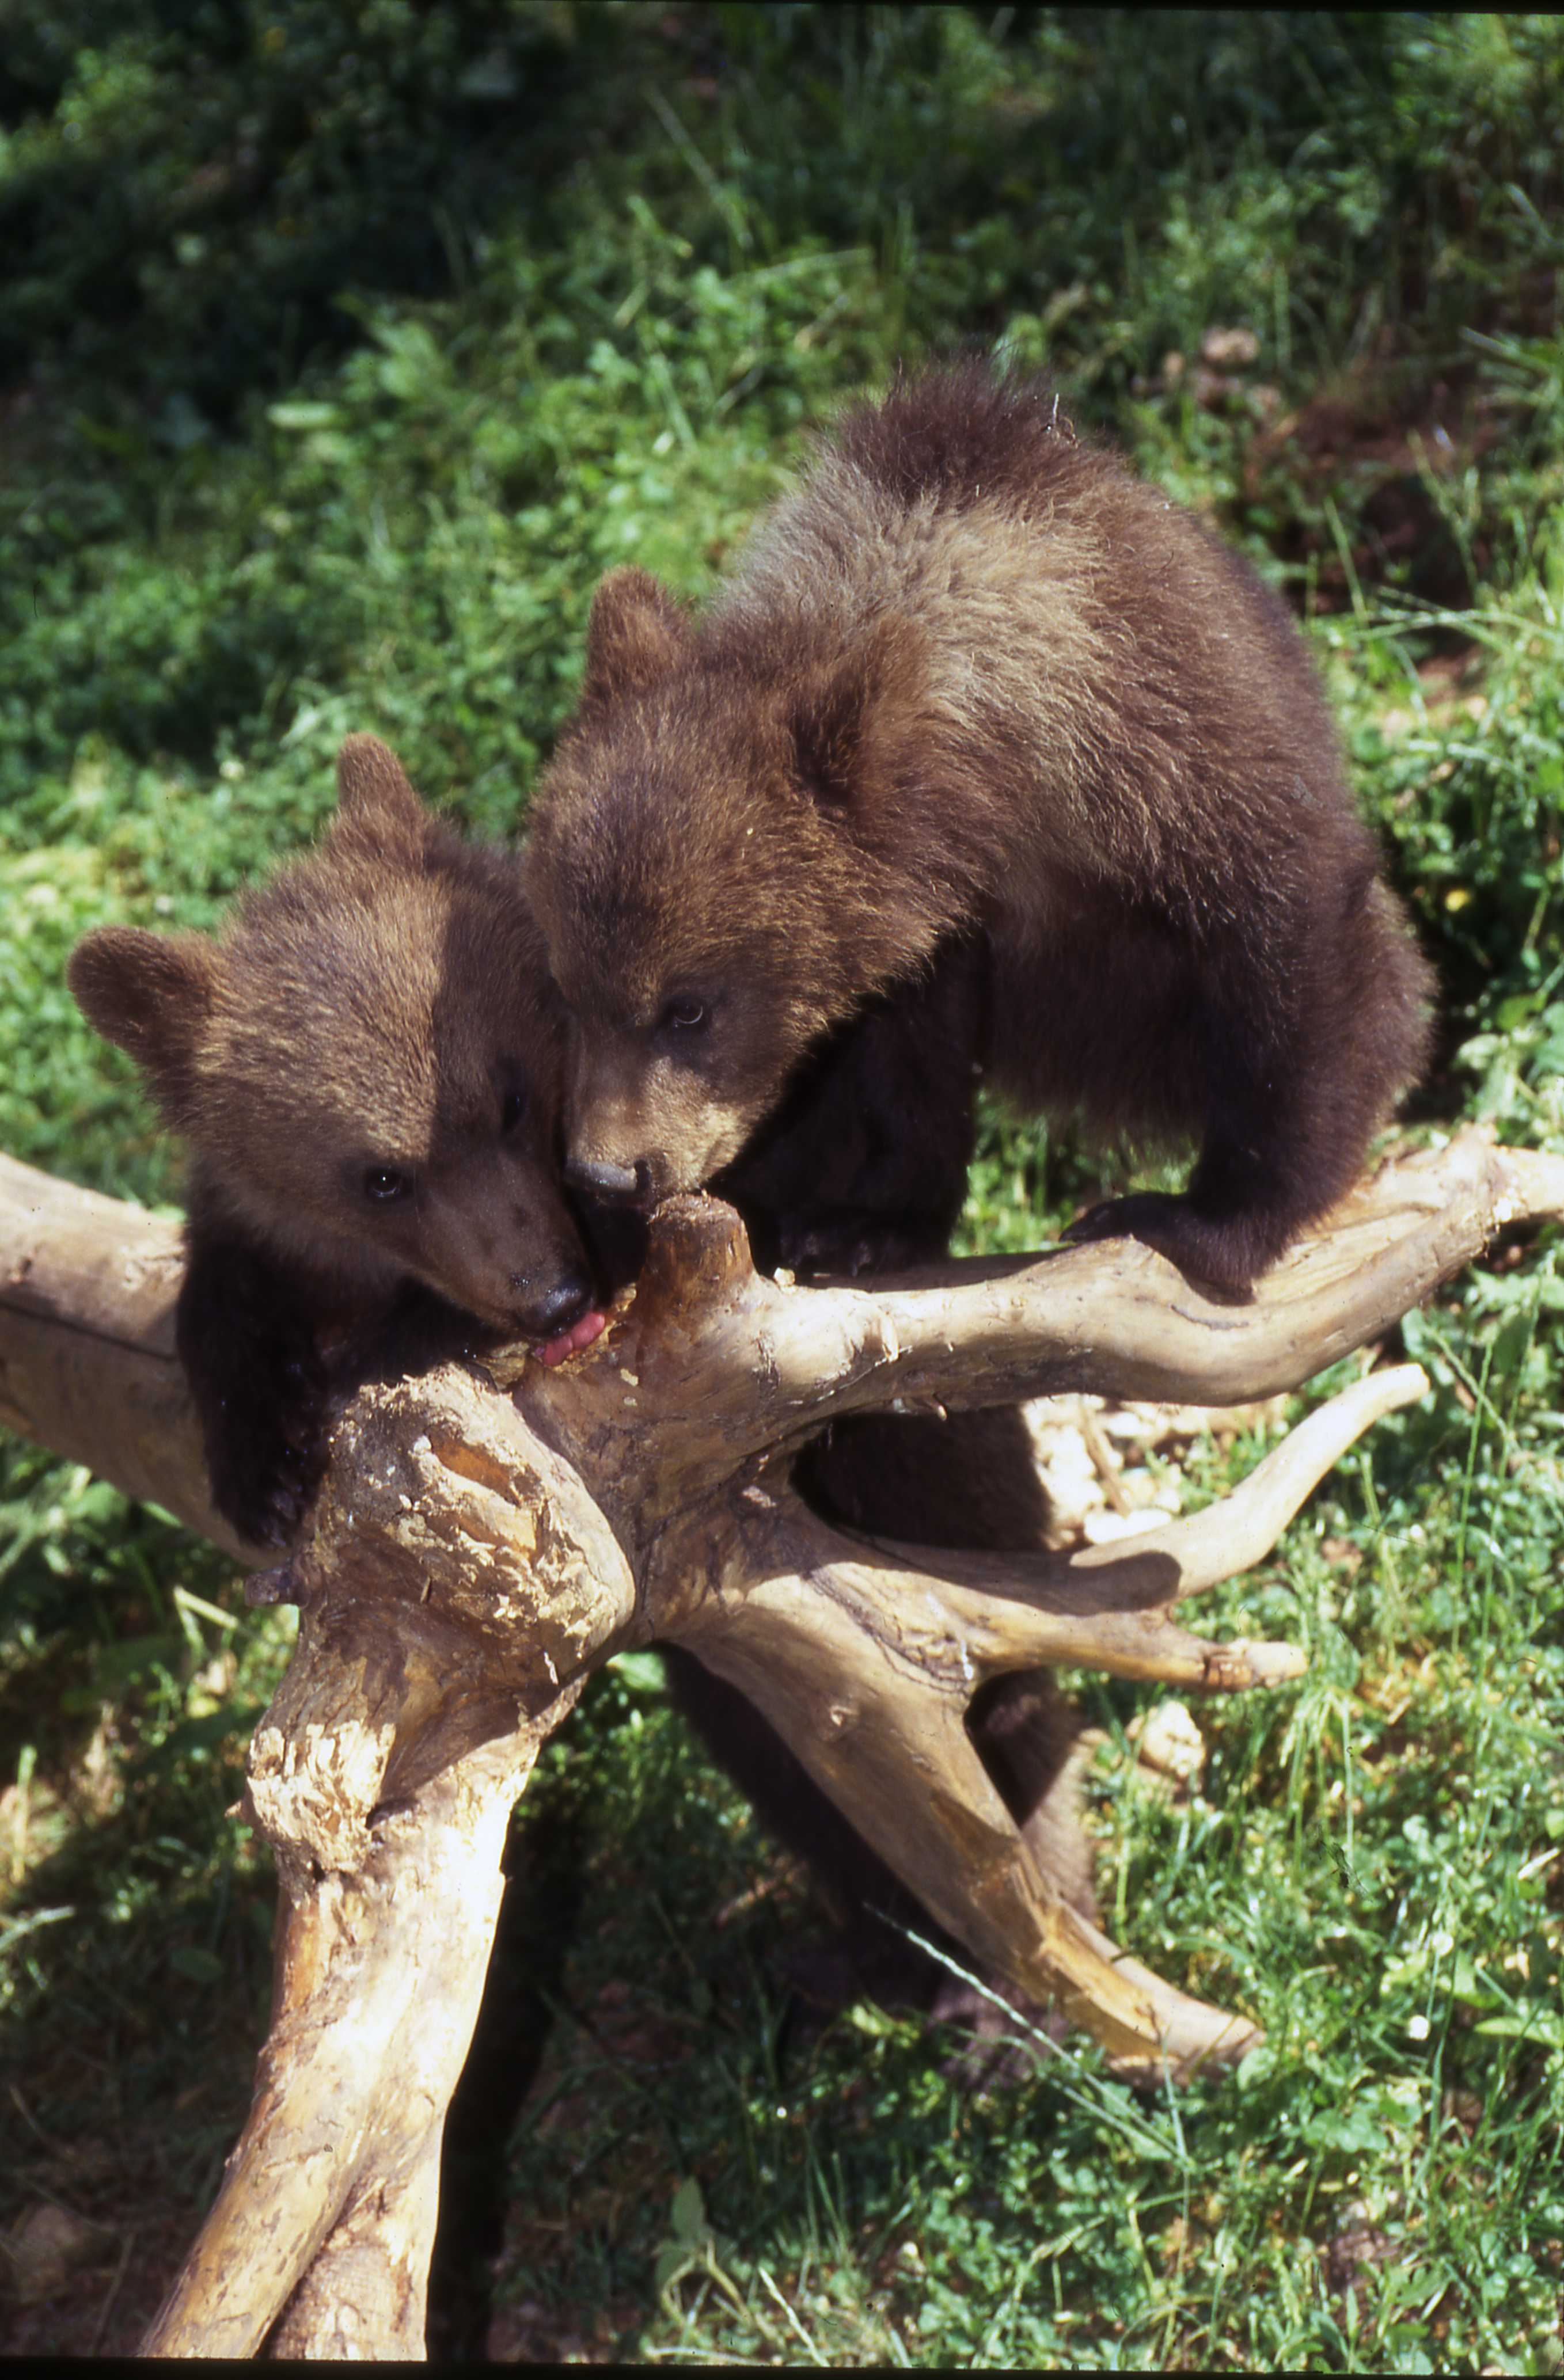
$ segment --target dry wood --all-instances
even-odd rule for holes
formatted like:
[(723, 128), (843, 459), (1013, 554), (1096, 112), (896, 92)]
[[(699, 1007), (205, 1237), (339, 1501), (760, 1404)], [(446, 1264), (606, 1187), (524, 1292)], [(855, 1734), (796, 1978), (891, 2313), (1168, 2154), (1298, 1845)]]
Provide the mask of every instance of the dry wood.
[(437, 2211), (439, 2157), (446, 2111), (470, 2041), (502, 1890), (501, 1854), (511, 1809), (544, 1739), (576, 1699), (579, 1685), (536, 1723), (456, 1762), (410, 1803), (376, 1814), (353, 1864), (299, 1876), (300, 1839), (322, 1833), (319, 1809), (284, 1815), (294, 1791), (313, 1803), (318, 1781), (309, 1763), (290, 1759), (270, 1717), (257, 1734), (250, 1800), (259, 1821), (284, 1835), (295, 1880), (280, 1901), (272, 2019), (249, 2118), (211, 2216), (142, 2348), (147, 2354), (254, 2355), (271, 2328), (274, 2354), (415, 2357), (422, 2354), (425, 2291)]
[[(251, 2114), (208, 2223), (148, 2344), (157, 2353), (243, 2353), (385, 2354), (417, 2351), (443, 2117), (467, 2049), (493, 1933), (504, 1825), (539, 1748), (593, 1669), (621, 1645), (678, 1639), (753, 1698), (859, 1828), (953, 1934), (1032, 1998), (1053, 1996), (1131, 2073), (1179, 2072), (1242, 2053), (1254, 2028), (1178, 1992), (1126, 1956), (1070, 1908), (1016, 1828), (971, 1746), (964, 1711), (983, 1677), (1063, 1660), (1221, 1691), (1297, 1675), (1293, 1647), (1198, 1638), (1172, 1617), (1179, 1600), (1261, 1560), (1309, 1489), (1363, 1427), (1423, 1388), (1414, 1366), (1368, 1375), (1309, 1418), (1221, 1505), (1130, 1538), (1065, 1556), (950, 1555), (847, 1536), (811, 1514), (787, 1484), (789, 1454), (835, 1414), (969, 1405), (1077, 1390), (1225, 1403), (1289, 1387), (1381, 1332), (1509, 1222), (1564, 1214), (1564, 1160), (1498, 1148), (1480, 1131), (1388, 1168), (1239, 1305), (1204, 1297), (1152, 1252), (1110, 1242), (1020, 1264), (963, 1265), (874, 1288), (798, 1289), (755, 1277), (739, 1219), (709, 1198), (675, 1201), (659, 1218), (643, 1277), (595, 1346), (555, 1373), (515, 1354), (366, 1392), (348, 1410), (307, 1540), (251, 1593), (300, 1603), (299, 1649), (251, 1747), (247, 1803), (275, 1852), (284, 1889), (275, 2003)], [(209, 1510), (169, 1328), (178, 1262), (176, 1228), (0, 1160), (0, 1416), (232, 1546)]]
[(230, 1552), (239, 1552), (239, 1542), (211, 1506), (200, 1444), (174, 1345), (174, 1305), (183, 1269), (178, 1225), (135, 1207), (52, 1178), (0, 1154), (0, 1424), (88, 1465), (135, 1497), (159, 1502)]

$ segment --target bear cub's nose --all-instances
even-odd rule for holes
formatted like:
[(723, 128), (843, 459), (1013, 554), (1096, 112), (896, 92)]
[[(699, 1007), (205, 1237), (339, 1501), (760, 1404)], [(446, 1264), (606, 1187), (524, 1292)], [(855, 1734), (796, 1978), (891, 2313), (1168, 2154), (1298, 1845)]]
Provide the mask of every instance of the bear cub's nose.
[(569, 1329), (592, 1306), (594, 1288), (584, 1273), (574, 1269), (563, 1275), (556, 1284), (534, 1305), (528, 1305), (526, 1319), (529, 1331), (541, 1338), (551, 1338)]
[(567, 1160), (563, 1170), (565, 1180), (570, 1186), (602, 1201), (616, 1205), (642, 1203), (648, 1198), (651, 1184), (650, 1168), (644, 1159), (632, 1166), (573, 1158)]

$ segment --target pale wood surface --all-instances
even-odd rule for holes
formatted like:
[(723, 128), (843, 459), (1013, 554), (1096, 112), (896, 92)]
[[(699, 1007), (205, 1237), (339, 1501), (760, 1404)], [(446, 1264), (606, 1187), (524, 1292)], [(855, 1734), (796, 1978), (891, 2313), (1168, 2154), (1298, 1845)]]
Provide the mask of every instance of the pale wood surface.
[[(303, 1541), (252, 1593), (300, 1603), (298, 1651), (250, 1748), (247, 1807), (275, 1849), (284, 1890), (275, 2001), (253, 2107), (212, 2216), (147, 2346), (154, 2353), (251, 2353), (267, 2334), (289, 2354), (408, 2354), (419, 2348), (441, 2126), (469, 2043), (494, 1929), (504, 1827), (540, 1747), (594, 1668), (622, 1645), (677, 1639), (751, 1695), (872, 1844), (971, 1952), (1034, 1998), (1053, 1997), (1136, 2076), (1233, 2059), (1258, 2037), (1247, 2020), (1191, 1999), (1126, 1956), (1072, 1909), (1011, 1818), (972, 1748), (964, 1711), (981, 1678), (1062, 1659), (1200, 1690), (1239, 1691), (1299, 1674), (1295, 1647), (1200, 1638), (1175, 1617), (1180, 1600), (1262, 1559), (1312, 1486), (1366, 1427), (1424, 1388), (1415, 1366), (1368, 1373), (1309, 1418), (1222, 1504), (1135, 1537), (1063, 1556), (952, 1555), (845, 1536), (809, 1512), (787, 1483), (790, 1452), (835, 1414), (991, 1403), (1065, 1389), (1220, 1404), (1292, 1386), (1383, 1331), (1511, 1221), (1564, 1215), (1564, 1160), (1509, 1150), (1471, 1130), (1442, 1149), (1389, 1166), (1239, 1305), (1206, 1298), (1150, 1251), (1108, 1242), (1020, 1264), (951, 1266), (912, 1281), (802, 1290), (755, 1277), (739, 1218), (710, 1198), (676, 1200), (656, 1220), (646, 1270), (593, 1347), (554, 1372), (516, 1352), (360, 1394), (338, 1426), (331, 1470)], [(170, 1327), (180, 1267), (177, 1227), (0, 1160), (0, 1419), (155, 1500), (253, 1564), (211, 1513)]]

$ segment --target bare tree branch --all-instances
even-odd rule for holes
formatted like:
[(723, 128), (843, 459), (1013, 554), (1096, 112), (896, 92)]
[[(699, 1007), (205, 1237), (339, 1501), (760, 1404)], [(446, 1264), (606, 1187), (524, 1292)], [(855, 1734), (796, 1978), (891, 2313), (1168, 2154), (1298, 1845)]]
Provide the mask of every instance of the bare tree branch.
[[(544, 1739), (578, 1696), (578, 1686), (539, 1722), (453, 1765), (410, 1805), (372, 1815), (353, 1797), (370, 1837), (360, 1858), (293, 1885), (281, 1900), (273, 2014), (250, 2116), (198, 2242), (143, 2345), (144, 2354), (252, 2356), (281, 2313), (275, 2353), (420, 2356), (445, 2115), (471, 2038), (503, 1886), (500, 1860), (510, 1813)], [(296, 1846), (302, 1828), (281, 1805), (315, 1781), (269, 1718), (258, 1733), (249, 1800), (255, 1820)]]
[[(1357, 1434), (1425, 1385), (1414, 1366), (1367, 1376), (1314, 1414), (1222, 1504), (1106, 1548), (1032, 1558), (929, 1552), (847, 1536), (810, 1513), (787, 1483), (791, 1452), (839, 1414), (983, 1405), (1064, 1389), (1224, 1403), (1292, 1386), (1382, 1330), (1511, 1222), (1564, 1215), (1564, 1160), (1501, 1148), (1478, 1131), (1388, 1168), (1238, 1305), (1204, 1297), (1151, 1252), (1108, 1242), (1017, 1265), (956, 1266), (908, 1281), (802, 1290), (755, 1277), (738, 1217), (710, 1198), (675, 1201), (656, 1220), (646, 1269), (595, 1345), (554, 1372), (514, 1352), (360, 1394), (347, 1410), (307, 1537), (251, 1594), (301, 1604), (296, 1657), (251, 1746), (248, 1805), (275, 1852), (285, 1894), (274, 2018), (251, 2114), (214, 2210), (149, 2345), (159, 2353), (250, 2352), (267, 2333), (291, 2354), (412, 2352), (421, 2327), (440, 2126), (467, 2047), (494, 1925), (504, 1822), (543, 1742), (593, 1670), (622, 1645), (680, 1641), (751, 1696), (862, 1834), (959, 1940), (1031, 1998), (1053, 1994), (1128, 2072), (1185, 2072), (1251, 2045), (1253, 2026), (1182, 1995), (1119, 1951), (1072, 1908), (996, 1791), (965, 1724), (973, 1687), (1000, 1672), (1061, 1660), (1227, 1692), (1298, 1674), (1293, 1647), (1199, 1638), (1174, 1621), (1179, 1600), (1262, 1559), (1305, 1494)], [(211, 1512), (170, 1329), (180, 1257), (176, 1227), (0, 1160), (0, 1419), (166, 1507), (249, 1561)]]
[[(1176, 1600), (1210, 1587), (1258, 1563), (1335, 1461), (1375, 1422), (1423, 1394), (1429, 1384), (1420, 1366), (1408, 1365), (1368, 1374), (1307, 1418), (1235, 1489), (1206, 1510), (1137, 1534), (1134, 1537), (1059, 1555), (937, 1554), (940, 1591), (976, 1633), (967, 1648), (983, 1674), (1033, 1659), (1094, 1661), (1090, 1633), (1098, 1616), (1157, 1615)], [(886, 1599), (903, 1603), (920, 1576), (926, 1578), (931, 1559), (926, 1550), (885, 1543), (882, 1550), (901, 1557), (910, 1574), (894, 1578)], [(1046, 1632), (1057, 1620), (1059, 1650), (1049, 1649)], [(1010, 1598), (1029, 1608), (1017, 1613), (995, 1597)], [(1098, 1666), (1116, 1671), (1106, 1652)]]

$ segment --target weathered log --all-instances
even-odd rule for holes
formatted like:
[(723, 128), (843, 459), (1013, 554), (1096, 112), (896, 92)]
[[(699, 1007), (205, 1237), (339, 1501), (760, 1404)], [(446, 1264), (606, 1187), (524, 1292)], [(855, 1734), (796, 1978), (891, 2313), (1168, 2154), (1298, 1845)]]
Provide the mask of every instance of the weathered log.
[[(352, 1864), (301, 1874), (304, 1842), (328, 1833), (339, 1815), (356, 1834), (364, 1810), (340, 1737), (319, 1766), (295, 1758), (270, 1714), (252, 1746), (249, 1803), (258, 1823), (286, 1842), (291, 1879), (279, 1906), (273, 2012), (249, 2118), (201, 2237), (142, 2347), (146, 2354), (253, 2355), (274, 2325), (273, 2353), (350, 2357), (421, 2356), (445, 2114), (470, 2043), (502, 1890), (501, 1856), (510, 1813), (543, 1741), (580, 1694), (578, 1684), (537, 1724), (458, 1760), (409, 1804), (376, 1811)], [(320, 1784), (336, 1754), (342, 1803), (323, 1813)], [(295, 1794), (311, 1806), (302, 1814), (287, 1807)], [(357, 1745), (356, 1718), (342, 1731)]]
[[(1442, 1150), (1389, 1167), (1238, 1305), (1203, 1296), (1152, 1252), (1109, 1242), (1018, 1265), (953, 1266), (901, 1282), (803, 1290), (755, 1277), (739, 1219), (711, 1199), (678, 1200), (658, 1218), (646, 1270), (595, 1346), (555, 1372), (511, 1353), (360, 1395), (345, 1415), (307, 1539), (255, 1593), (301, 1603), (299, 1649), (251, 1748), (247, 1803), (275, 1852), (285, 1893), (275, 2005), (252, 2112), (207, 2226), (147, 2346), (158, 2353), (250, 2352), (268, 2333), (285, 2353), (409, 2353), (418, 2342), (440, 2128), (466, 2049), (494, 1927), (503, 1823), (542, 1742), (594, 1668), (621, 1645), (678, 1640), (751, 1695), (862, 1833), (957, 1938), (1033, 1998), (1052, 1994), (1131, 2073), (1181, 2072), (1242, 2053), (1253, 2027), (1181, 1995), (1120, 1952), (1071, 1909), (1030, 1852), (977, 1756), (963, 1720), (975, 1684), (996, 1673), (1061, 1659), (1224, 1691), (1298, 1674), (1292, 1647), (1200, 1640), (1173, 1619), (1179, 1599), (1254, 1562), (1346, 1444), (1425, 1385), (1414, 1366), (1367, 1376), (1312, 1416), (1222, 1505), (1135, 1538), (1067, 1556), (946, 1554), (846, 1536), (808, 1512), (787, 1483), (791, 1451), (837, 1414), (983, 1404), (1071, 1388), (1220, 1402), (1289, 1387), (1380, 1332), (1514, 1220), (1564, 1215), (1564, 1160), (1502, 1149), (1471, 1131)], [(5, 1419), (231, 1544), (208, 1511), (168, 1324), (178, 1264), (175, 1228), (0, 1161), (0, 1406)]]
[(211, 1505), (200, 1441), (174, 1342), (174, 1305), (183, 1271), (179, 1225), (130, 1205), (53, 1178), (0, 1153), (0, 1424), (98, 1472), (133, 1497), (157, 1501), (218, 1545), (243, 1559), (238, 1541)]

